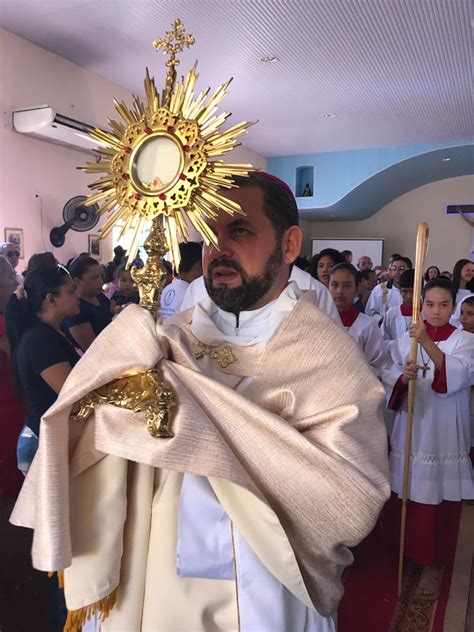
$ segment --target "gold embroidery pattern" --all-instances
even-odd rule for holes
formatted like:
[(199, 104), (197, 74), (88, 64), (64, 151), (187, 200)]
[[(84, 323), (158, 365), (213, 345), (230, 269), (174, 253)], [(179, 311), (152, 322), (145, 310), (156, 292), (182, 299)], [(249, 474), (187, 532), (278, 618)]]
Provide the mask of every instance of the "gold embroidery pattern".
[(215, 360), (221, 368), (225, 368), (231, 364), (237, 361), (237, 359), (231, 347), (227, 345), (220, 347), (214, 347), (198, 342), (193, 345), (194, 354), (196, 359), (200, 359), (206, 355)]
[(84, 421), (88, 419), (97, 405), (110, 404), (136, 412), (144, 412), (148, 431), (153, 438), (170, 438), (175, 436), (169, 427), (170, 421), (170, 409), (175, 405), (174, 394), (171, 388), (165, 386), (161, 380), (158, 371), (153, 369), (144, 372), (119, 378), (89, 393), (73, 406), (70, 420), (77, 421)]

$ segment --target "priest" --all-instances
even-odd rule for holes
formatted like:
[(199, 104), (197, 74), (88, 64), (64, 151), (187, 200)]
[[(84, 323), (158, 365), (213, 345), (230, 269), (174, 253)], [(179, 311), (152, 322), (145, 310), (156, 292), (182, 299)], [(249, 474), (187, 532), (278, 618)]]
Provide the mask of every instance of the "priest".
[[(67, 631), (79, 630), (93, 614), (101, 619), (101, 631), (153, 631), (330, 632), (336, 629), (334, 616), (343, 591), (340, 574), (352, 561), (351, 549), (371, 531), (389, 494), (386, 438), (381, 410), (383, 391), (354, 341), (316, 306), (315, 294), (289, 281), (291, 265), (300, 252), (302, 237), (295, 200), (283, 183), (262, 173), (253, 173), (224, 195), (241, 205), (246, 216), (230, 216), (222, 211), (211, 224), (219, 245), (204, 247), (203, 269), (208, 297), (187, 311), (157, 326), (151, 314), (137, 306), (129, 306), (96, 340), (70, 375), (56, 403), (43, 418), (39, 448), (12, 517), (12, 523), (34, 529), (33, 565), (43, 571), (62, 571), (68, 612)], [(119, 401), (97, 396), (91, 408), (91, 392), (104, 394), (116, 378), (138, 380), (156, 369), (165, 386), (157, 391), (164, 399), (174, 392), (175, 405), (161, 438), (146, 431), (150, 410), (145, 404), (146, 391), (135, 401), (131, 389)]]

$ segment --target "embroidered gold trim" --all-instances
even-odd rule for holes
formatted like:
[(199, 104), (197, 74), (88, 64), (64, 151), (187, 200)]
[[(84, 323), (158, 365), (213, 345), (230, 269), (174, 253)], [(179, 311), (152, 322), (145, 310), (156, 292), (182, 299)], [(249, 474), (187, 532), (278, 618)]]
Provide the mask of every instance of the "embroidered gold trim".
[(136, 412), (144, 412), (148, 432), (155, 438), (170, 438), (175, 435), (170, 429), (170, 410), (175, 404), (174, 394), (171, 388), (165, 386), (161, 380), (158, 372), (155, 368), (137, 374), (123, 376), (89, 393), (74, 405), (70, 417), (72, 421), (86, 421), (94, 410), (97, 405), (110, 404)]
[(200, 342), (196, 342), (193, 346), (194, 355), (196, 359), (200, 359), (206, 355), (215, 360), (221, 368), (225, 368), (238, 360), (232, 349), (231, 346), (227, 345), (219, 347), (210, 346)]

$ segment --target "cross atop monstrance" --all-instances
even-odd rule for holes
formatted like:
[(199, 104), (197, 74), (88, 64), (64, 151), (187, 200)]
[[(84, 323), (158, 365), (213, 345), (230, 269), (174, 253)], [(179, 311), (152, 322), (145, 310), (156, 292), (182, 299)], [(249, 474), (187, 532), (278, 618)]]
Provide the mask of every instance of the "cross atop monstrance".
[(180, 60), (176, 58), (177, 54), (183, 51), (185, 46), (188, 48), (195, 43), (195, 38), (191, 33), (186, 36), (184, 27), (180, 19), (176, 19), (173, 25), (173, 31), (165, 31), (165, 37), (162, 39), (158, 39), (153, 42), (153, 47), (157, 50), (162, 47), (164, 55), (169, 55), (170, 59), (166, 62), (166, 66), (171, 67), (179, 65)]

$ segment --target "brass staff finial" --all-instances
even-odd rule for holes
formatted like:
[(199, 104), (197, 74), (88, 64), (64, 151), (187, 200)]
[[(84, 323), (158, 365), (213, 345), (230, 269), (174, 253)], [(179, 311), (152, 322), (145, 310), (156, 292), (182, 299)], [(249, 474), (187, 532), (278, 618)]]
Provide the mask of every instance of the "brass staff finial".
[[(177, 54), (183, 51), (184, 47), (189, 47), (195, 43), (195, 38), (191, 33), (187, 35), (185, 33), (184, 27), (180, 19), (176, 19), (173, 25), (173, 31), (165, 31), (165, 38), (155, 40), (153, 43), (153, 47), (158, 50), (158, 49), (163, 48), (163, 55), (170, 55), (170, 59), (166, 62), (166, 66), (171, 67), (179, 65), (180, 60), (176, 58)], [(176, 42), (173, 44), (173, 39)]]

